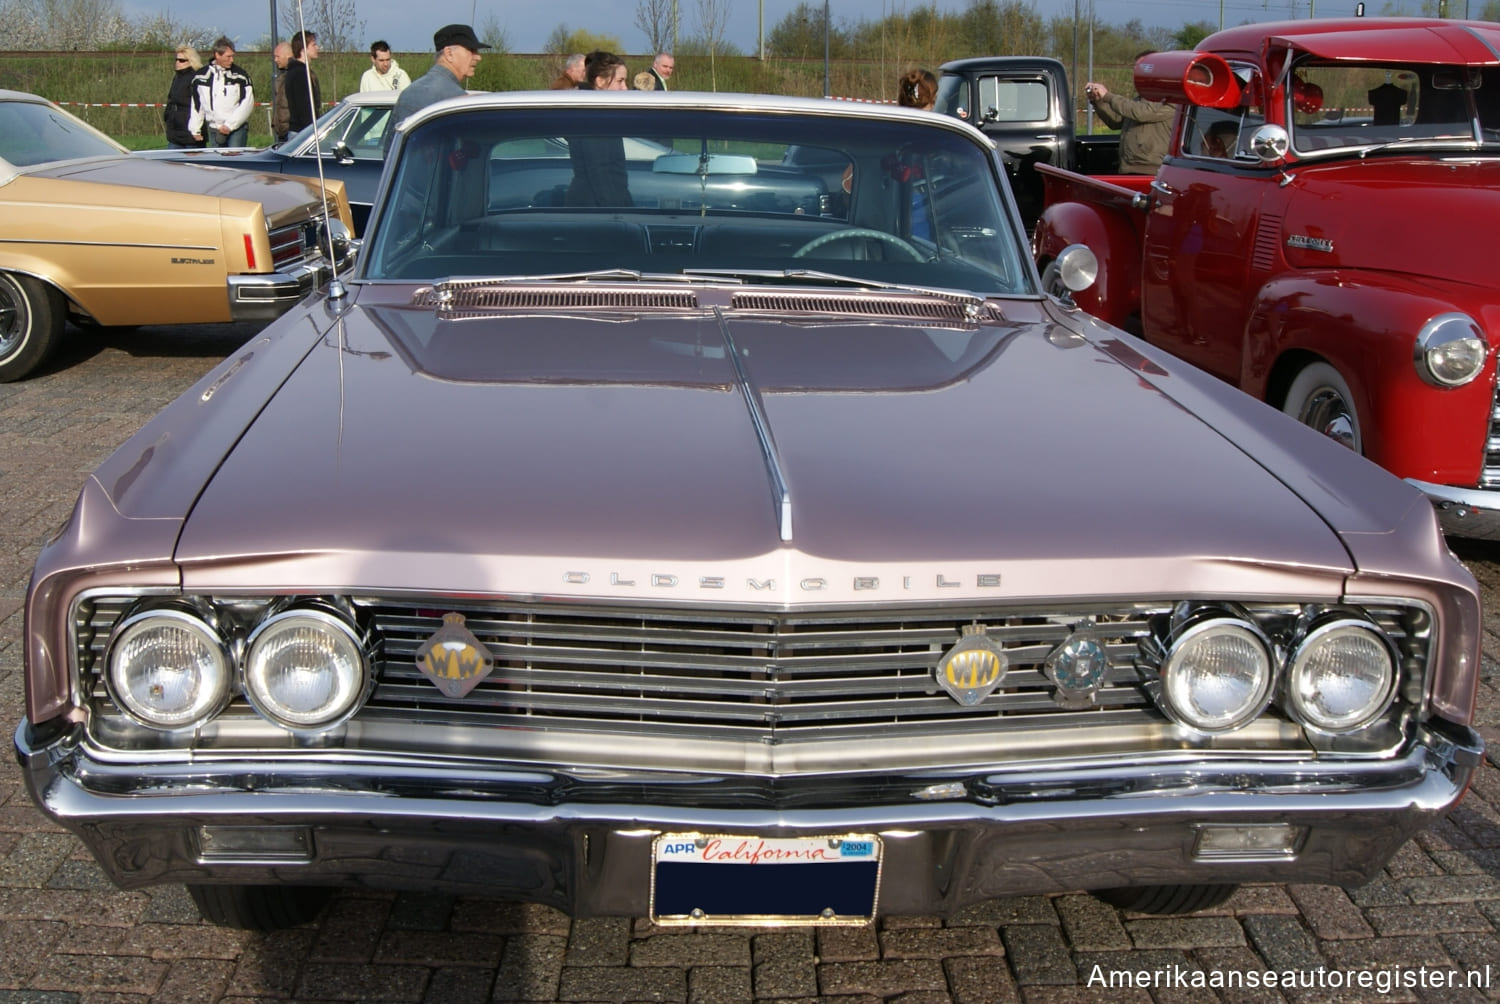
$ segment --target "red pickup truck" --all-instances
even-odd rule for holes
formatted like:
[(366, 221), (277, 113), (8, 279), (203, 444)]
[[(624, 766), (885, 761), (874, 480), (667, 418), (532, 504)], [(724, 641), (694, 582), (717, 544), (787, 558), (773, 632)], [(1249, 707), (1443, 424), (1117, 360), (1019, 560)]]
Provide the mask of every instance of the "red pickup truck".
[(1046, 183), (1045, 207), (1034, 234), (1034, 251), (1044, 272), (1072, 245), (1085, 244), (1098, 259), (1098, 280), (1073, 294), (1082, 309), (1130, 330), (1351, 446), (1428, 493), (1448, 533), (1500, 540), (1500, 410), (1496, 398), (1496, 357), (1500, 342), (1500, 273), (1494, 260), (1500, 212), (1500, 24), (1424, 19), (1330, 19), (1240, 26), (1211, 35), (1192, 52), (1154, 53), (1137, 62), (1134, 81), (1142, 97), (1178, 104), (1172, 151), (1155, 176), (1095, 178), (1039, 164)]

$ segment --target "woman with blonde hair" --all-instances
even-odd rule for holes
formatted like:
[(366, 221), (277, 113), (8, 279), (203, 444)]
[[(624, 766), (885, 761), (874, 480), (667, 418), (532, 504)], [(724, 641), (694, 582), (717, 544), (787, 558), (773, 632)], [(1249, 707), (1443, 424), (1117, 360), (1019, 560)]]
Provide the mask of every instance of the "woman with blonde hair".
[(898, 82), (898, 104), (904, 107), (911, 107), (923, 110), (932, 110), (935, 106), (937, 91), (937, 80), (933, 73), (924, 69), (914, 69), (903, 76)]
[(203, 140), (195, 138), (187, 127), (195, 98), (194, 77), (203, 65), (197, 50), (191, 46), (182, 45), (175, 50), (175, 72), (171, 83), (163, 116), (168, 149), (200, 148), (204, 146)]

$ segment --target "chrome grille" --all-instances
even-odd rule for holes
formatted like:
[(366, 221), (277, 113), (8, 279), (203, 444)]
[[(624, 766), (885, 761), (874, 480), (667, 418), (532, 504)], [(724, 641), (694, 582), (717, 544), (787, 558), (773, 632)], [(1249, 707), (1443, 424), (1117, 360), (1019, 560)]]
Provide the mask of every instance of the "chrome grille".
[(1500, 489), (1500, 387), (1497, 387), (1497, 396), (1492, 401), (1485, 447), (1485, 455), (1478, 486), (1483, 489)]
[[(522, 606), (465, 611), (468, 627), (497, 660), (493, 673), (465, 698), (449, 700), (421, 675), (414, 662), (417, 648), (440, 627), (447, 608), (381, 608), (372, 610), (372, 626), (381, 643), (377, 686), (368, 709), (472, 712), (508, 721), (588, 724), (667, 732), (753, 729), (761, 740), (838, 725), (872, 730), (974, 719), (1048, 714), (1059, 711), (1041, 665), (1048, 653), (1087, 617), (1083, 614), (996, 614), (992, 609), (882, 615), (744, 615), (545, 606)], [(958, 641), (963, 625), (979, 622), (1005, 649), (1011, 665), (1000, 688), (975, 707), (962, 707), (938, 687), (932, 671), (944, 651)], [(1149, 610), (1113, 611), (1099, 627), (1111, 653), (1110, 685), (1100, 693), (1100, 708), (1138, 708), (1150, 705), (1131, 662)]]
[[(468, 604), (433, 601), (405, 605), (373, 600), (354, 600), (376, 677), (370, 700), (352, 721), (365, 724), (361, 749), (406, 748), (435, 740), (439, 725), (476, 730), (471, 736), (575, 733), (607, 746), (611, 738), (717, 740), (766, 746), (799, 740), (927, 738), (950, 740), (964, 734), (1008, 735), (1033, 746), (1048, 734), (1075, 745), (1083, 733), (1163, 723), (1137, 666), (1139, 642), (1171, 607), (1166, 603), (1038, 609), (998, 609), (992, 606), (788, 613), (556, 604)], [(110, 632), (139, 601), (109, 596), (85, 600), (76, 608), (74, 624), (81, 691), (93, 705), (92, 731), (117, 738), (131, 731), (109, 697), (102, 678)], [(455, 611), (496, 660), (490, 676), (463, 698), (449, 698), (419, 672), (414, 654)], [(1009, 657), (1009, 668), (997, 690), (971, 708), (959, 704), (938, 687), (932, 671), (943, 654), (972, 624), (982, 624)], [(1042, 667), (1049, 652), (1079, 626), (1104, 643), (1111, 667), (1092, 707), (1074, 711), (1060, 707)], [(1392, 606), (1364, 607), (1401, 652), (1403, 703), (1421, 708), (1432, 625), (1424, 610)], [(1297, 610), (1285, 605), (1247, 607), (1269, 637), (1284, 639)], [(236, 699), (220, 720), (254, 723), (258, 718), (243, 699)], [(1162, 737), (1149, 728), (1131, 749), (1156, 750)], [(122, 744), (173, 742), (159, 734), (137, 735)], [(252, 737), (283, 734), (268, 724)], [(432, 738), (409, 725), (434, 726)]]

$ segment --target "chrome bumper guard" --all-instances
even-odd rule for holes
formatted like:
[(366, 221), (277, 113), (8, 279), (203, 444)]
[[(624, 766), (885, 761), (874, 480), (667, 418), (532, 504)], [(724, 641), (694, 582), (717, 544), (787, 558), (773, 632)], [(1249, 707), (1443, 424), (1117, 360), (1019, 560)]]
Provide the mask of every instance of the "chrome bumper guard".
[[(320, 257), (273, 273), (229, 276), (228, 281), (231, 321), (272, 321), (290, 309), (310, 293), (322, 287), (334, 275), (334, 268), (327, 258)], [(352, 253), (337, 265), (341, 274), (351, 267), (354, 259)]]
[[(1150, 765), (1097, 764), (986, 774), (781, 779), (564, 773), (519, 765), (507, 770), (451, 760), (371, 756), (336, 750), (178, 762), (107, 762), (85, 745), (80, 729), (43, 739), (23, 720), (14, 741), (34, 801), (46, 814), (79, 835), (118, 885), (129, 888), (167, 882), (365, 886), (499, 896), (553, 905), (574, 915), (648, 915), (653, 839), (663, 832), (789, 837), (874, 832), (884, 845), (879, 914), (949, 914), (973, 902), (1008, 896), (1150, 884), (1274, 881), (1357, 885), (1372, 878), (1407, 839), (1458, 803), (1483, 752), (1472, 729), (1424, 727), (1404, 756), (1384, 761), (1182, 761)], [(1285, 848), (1224, 853), (1219, 835), (1237, 828), (1295, 833)]]
[(1454, 537), (1481, 540), (1500, 540), (1500, 491), (1466, 488), (1430, 483), (1408, 478), (1407, 482), (1425, 493), (1434, 506), (1443, 532)]

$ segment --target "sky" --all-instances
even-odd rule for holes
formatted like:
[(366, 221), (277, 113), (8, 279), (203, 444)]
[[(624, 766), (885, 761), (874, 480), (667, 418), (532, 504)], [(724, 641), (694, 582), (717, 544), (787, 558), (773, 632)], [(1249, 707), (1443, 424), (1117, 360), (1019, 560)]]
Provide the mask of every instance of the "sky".
[[(369, 40), (385, 38), (397, 52), (430, 49), (433, 30), (450, 22), (481, 24), (492, 14), (505, 30), (511, 52), (534, 53), (543, 51), (546, 40), (560, 23), (619, 38), (626, 53), (641, 53), (648, 47), (646, 36), (633, 24), (638, 0), (568, 0), (560, 4), (520, 0), (356, 0)], [(1195, 20), (1218, 24), (1221, 8), (1225, 25), (1294, 17), (1351, 15), (1354, 0), (1195, 0), (1033, 0), (1032, 7), (1045, 18), (1093, 9), (1097, 22), (1120, 25), (1137, 18), (1145, 25), (1176, 27)], [(129, 17), (166, 11), (178, 22), (223, 32), (246, 48), (269, 33), (271, 0), (174, 4), (144, 0), (122, 0), (121, 9)], [(726, 38), (746, 53), (756, 52), (762, 13), (765, 33), (797, 6), (799, 0), (728, 0), (730, 16)], [(884, 13), (913, 10), (934, 0), (828, 0), (832, 24), (880, 19)], [(679, 0), (680, 35), (697, 34), (698, 0)], [(967, 0), (935, 0), (938, 9), (956, 12), (968, 7)], [(1367, 4), (1373, 13), (1382, 6), (1382, 0)], [(296, 29), (281, 25), (284, 38)], [(956, 52), (954, 58), (982, 53)]]

